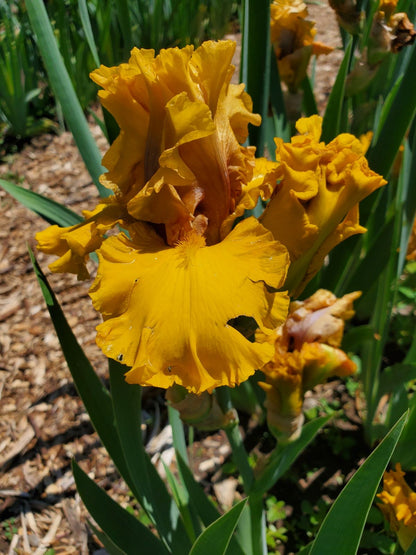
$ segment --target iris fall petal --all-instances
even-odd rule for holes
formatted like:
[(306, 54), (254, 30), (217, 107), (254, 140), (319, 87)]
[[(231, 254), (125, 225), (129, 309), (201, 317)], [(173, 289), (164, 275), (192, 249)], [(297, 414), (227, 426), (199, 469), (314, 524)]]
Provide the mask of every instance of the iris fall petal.
[(99, 248), (102, 242), (104, 233), (112, 228), (122, 218), (122, 207), (105, 202), (100, 204), (92, 211), (83, 211), (86, 221), (77, 225), (63, 228), (56, 225), (51, 226), (36, 234), (37, 248), (47, 254), (55, 254), (60, 258), (49, 265), (50, 271), (58, 273), (73, 273), (77, 275), (79, 280), (85, 280), (90, 277), (86, 265), (89, 254)]
[(288, 252), (253, 218), (241, 222), (220, 244), (206, 247), (202, 238), (194, 233), (174, 248), (162, 248), (162, 243), (156, 235), (150, 240), (149, 231), (138, 227), (133, 243), (123, 235), (109, 238), (98, 251), (100, 262), (99, 272), (90, 292), (94, 305), (103, 314), (105, 321), (97, 327), (97, 342), (107, 356), (117, 359), (132, 367), (126, 376), (129, 382), (166, 388), (176, 383), (197, 394), (222, 385), (232, 386), (245, 380), (273, 356), (274, 347), (267, 343), (251, 343), (230, 324), (230, 320), (240, 316), (252, 317), (266, 333), (283, 322), (288, 308), (288, 299), (285, 293), (270, 292), (268, 288), (278, 289), (283, 283)]

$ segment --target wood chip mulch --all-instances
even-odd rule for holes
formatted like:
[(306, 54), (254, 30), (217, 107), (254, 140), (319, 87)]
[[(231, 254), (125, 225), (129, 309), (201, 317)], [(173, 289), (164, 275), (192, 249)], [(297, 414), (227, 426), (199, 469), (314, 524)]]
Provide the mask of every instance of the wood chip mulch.
[[(96, 435), (75, 390), (28, 256), (27, 243), (36, 252), (34, 234), (48, 225), (1, 190), (0, 195), (0, 213), (2, 217), (0, 271), (0, 503), (3, 527), (0, 531), (0, 553), (42, 553), (52, 546), (56, 553), (88, 553), (88, 535), (79, 498), (76, 494), (70, 464), (74, 456), (86, 471), (99, 482), (114, 480), (115, 471)], [(0, 167), (0, 177), (14, 181), (32, 190), (61, 202), (77, 212), (95, 203), (97, 194), (70, 135), (66, 132), (59, 136), (45, 135), (34, 139), (22, 152)], [(46, 273), (78, 339), (99, 374), (105, 378), (106, 361), (95, 344), (95, 327), (100, 321), (89, 300), (87, 284), (77, 281), (75, 276), (50, 274), (46, 267), (51, 260), (37, 252), (38, 260)], [(104, 150), (107, 144), (96, 127), (91, 127), (99, 145)]]

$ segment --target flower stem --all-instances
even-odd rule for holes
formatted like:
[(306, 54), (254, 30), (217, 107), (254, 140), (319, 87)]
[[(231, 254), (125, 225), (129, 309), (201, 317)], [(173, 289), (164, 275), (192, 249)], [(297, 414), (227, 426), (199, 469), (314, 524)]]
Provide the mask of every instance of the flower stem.
[(248, 495), (253, 484), (254, 480), (253, 470), (250, 466), (247, 452), (245, 449), (242, 436), (238, 425), (239, 423), (237, 414), (234, 409), (231, 400), (229, 389), (225, 387), (216, 389), (216, 394), (218, 402), (224, 414), (228, 413), (235, 412), (234, 418), (230, 418), (229, 423), (225, 428), (228, 440), (232, 449), (233, 459), (241, 476), (245, 493)]
[(267, 554), (266, 533), (266, 525), (265, 514), (263, 506), (263, 495), (254, 494), (249, 496), (249, 505), (251, 524), (251, 535), (252, 551), (254, 555), (263, 555)]
[(248, 455), (245, 449), (240, 431), (238, 427), (238, 421), (229, 428), (225, 430), (227, 437), (232, 449), (233, 458), (241, 476), (243, 483), (244, 491), (248, 494), (253, 484), (254, 480), (253, 471), (249, 464)]
[(262, 555), (267, 553), (265, 538), (265, 524), (263, 508), (263, 496), (258, 494), (249, 495), (255, 481), (253, 471), (249, 463), (249, 456), (244, 446), (243, 439), (238, 424), (238, 416), (232, 404), (229, 389), (225, 387), (216, 389), (216, 394), (218, 402), (224, 414), (235, 412), (235, 416), (229, 419), (229, 424), (224, 428), (229, 442), (232, 449), (233, 458), (242, 479), (244, 491), (249, 498), (248, 511), (249, 509), (249, 520), (246, 524), (250, 526), (249, 538), (251, 535), (251, 550), (246, 552), (252, 555)]

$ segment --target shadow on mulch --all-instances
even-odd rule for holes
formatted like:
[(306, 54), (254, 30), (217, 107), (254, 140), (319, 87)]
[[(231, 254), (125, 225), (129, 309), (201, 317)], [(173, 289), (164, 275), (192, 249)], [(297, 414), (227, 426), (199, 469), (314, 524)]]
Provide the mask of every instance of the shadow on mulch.
[[(51, 495), (45, 493), (47, 486), (43, 477), (29, 490), (25, 491), (22, 495), (17, 497), (11, 496), (6, 497), (2, 504), (0, 504), (0, 513), (2, 516), (2, 520), (6, 520), (10, 517), (15, 516), (20, 512), (21, 499), (31, 500), (30, 499), (40, 500), (47, 505), (52, 506), (65, 498), (74, 496), (75, 488), (75, 484), (66, 490), (56, 494)], [(85, 422), (80, 425), (74, 426), (66, 430), (64, 434), (60, 434), (48, 441), (38, 438), (34, 446), (25, 453), (15, 458), (8, 466), (10, 468), (21, 465), (28, 460), (34, 460), (38, 455), (42, 458), (53, 445), (65, 444), (68, 440), (81, 439), (83, 436), (92, 434), (94, 430), (90, 422)], [(98, 440), (93, 443), (87, 445), (82, 453), (73, 455), (74, 460), (78, 463), (88, 459), (94, 449), (101, 446), (101, 442)], [(52, 470), (47, 477), (54, 481), (71, 469), (71, 460), (67, 463), (60, 467)], [(106, 480), (111, 484), (112, 479), (116, 480), (120, 478), (116, 471), (106, 476)]]

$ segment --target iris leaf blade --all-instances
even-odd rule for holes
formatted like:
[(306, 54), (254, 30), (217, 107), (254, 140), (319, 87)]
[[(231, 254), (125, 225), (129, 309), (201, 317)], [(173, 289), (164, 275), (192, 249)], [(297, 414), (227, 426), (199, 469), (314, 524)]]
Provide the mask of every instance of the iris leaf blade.
[(404, 72), (399, 87), (393, 90), (394, 98), (391, 102), (389, 110), (381, 121), (380, 128), (376, 130), (376, 139), (370, 148), (367, 156), (370, 168), (374, 171), (384, 176), (389, 174), (395, 158), (408, 128), (415, 116), (416, 112), (416, 96), (414, 92), (416, 89), (416, 73), (413, 69), (416, 64), (416, 44), (413, 44), (407, 67)]
[[(244, 0), (244, 8), (242, 42), (240, 77), (242, 82), (246, 83), (246, 88), (253, 101), (253, 112), (261, 115), (262, 121), (266, 121), (268, 109), (270, 78), (270, 58), (271, 54), (270, 41), (270, 0)], [(256, 146), (258, 155), (262, 155), (265, 142), (265, 130), (263, 126), (259, 128), (252, 126), (249, 132), (249, 140), (251, 145)]]
[(189, 555), (198, 555), (225, 554), (228, 546), (243, 510), (248, 500), (244, 499), (222, 516), (210, 525), (197, 539), (193, 545)]
[[(357, 552), (358, 547), (367, 517), (369, 511), (384, 471), (396, 446), (405, 425), (407, 414), (405, 413), (388, 434), (357, 471), (341, 492), (332, 506), (323, 522), (310, 550), (310, 555), (331, 555), (335, 552), (339, 555), (350, 555)], [(347, 529), (349, 534), (344, 534)], [(342, 536), (343, 541), (339, 542)]]
[(119, 22), (121, 30), (121, 34), (123, 38), (123, 44), (124, 56), (127, 57), (131, 49), (134, 45), (133, 42), (131, 29), (132, 27), (130, 19), (130, 12), (128, 0), (115, 0), (116, 12)]
[(116, 546), (112, 540), (102, 531), (95, 526), (88, 519), (88, 525), (96, 536), (101, 542), (108, 553), (108, 555), (128, 555), (125, 551)]
[(416, 555), (416, 539), (411, 543), (410, 547), (406, 550), (405, 555)]
[(414, 394), (409, 403), (409, 413), (408, 420), (399, 440), (396, 449), (392, 458), (394, 462), (400, 462), (403, 468), (414, 468), (416, 464), (416, 456), (414, 448), (414, 440), (416, 432), (416, 397)]
[(14, 184), (6, 180), (0, 179), (0, 186), (7, 192), (22, 204), (43, 218), (49, 223), (58, 225), (64, 227), (76, 225), (84, 221), (82, 217), (63, 205), (44, 196)]
[(82, 471), (75, 461), (72, 461), (72, 468), (77, 488), (80, 495), (89, 512), (94, 519), (109, 537), (114, 544), (128, 554), (136, 553), (139, 545), (140, 547), (140, 553), (144, 555), (166, 555), (168, 552), (165, 548), (162, 543), (152, 532), (130, 513), (124, 509), (103, 491), (94, 481), (90, 479), (86, 473)]
[(341, 127), (346, 77), (349, 69), (352, 52), (352, 41), (351, 38), (345, 51), (344, 58), (339, 69), (337, 76), (329, 97), (322, 124), (322, 141), (329, 142), (337, 136), (341, 132), (346, 130)]
[(303, 107), (306, 117), (308, 117), (319, 113), (315, 98), (313, 91), (312, 85), (309, 76), (306, 76), (301, 84), (303, 92)]
[(190, 499), (198, 513), (205, 527), (208, 526), (218, 518), (221, 516), (213, 504), (205, 494), (200, 485), (195, 480), (188, 466), (179, 453), (178, 452), (177, 459), (179, 472), (183, 482), (190, 495)]
[(174, 501), (169, 494), (165, 485), (144, 449), (141, 428), (141, 386), (133, 384), (128, 384), (124, 377), (127, 367), (115, 361), (110, 359), (109, 364), (111, 392), (116, 425), (121, 444), (121, 448), (130, 474), (132, 491), (157, 528), (159, 534), (166, 546), (170, 546), (173, 551), (179, 555), (189, 551), (190, 543), (178, 509)]
[(99, 177), (105, 171), (101, 164), (101, 155), (89, 129), (86, 119), (59, 50), (45, 6), (42, 0), (27, 0), (25, 4), (33, 30), (36, 36), (39, 49), (54, 93), (62, 108), (63, 114), (74, 137), (76, 144), (95, 185), (102, 196), (108, 196), (109, 191), (99, 183)]
[(81, 347), (77, 341), (47, 280), (35, 258), (30, 248), (29, 252), (36, 276), (46, 303), (62, 349), (76, 387), (92, 422), (104, 446), (110, 455), (119, 471), (126, 481), (129, 481), (127, 469), (122, 452), (121, 447), (114, 424), (114, 417), (110, 393), (95, 372)]
[(184, 430), (182, 422), (178, 411), (168, 404), (168, 412), (169, 422), (172, 429), (173, 441), (175, 449), (187, 463), (189, 463), (188, 458)]
[(95, 65), (98, 67), (100, 64), (100, 62), (96, 46), (89, 16), (87, 4), (86, 0), (78, 0), (78, 7), (80, 15), (81, 21), (87, 42), (94, 60)]

